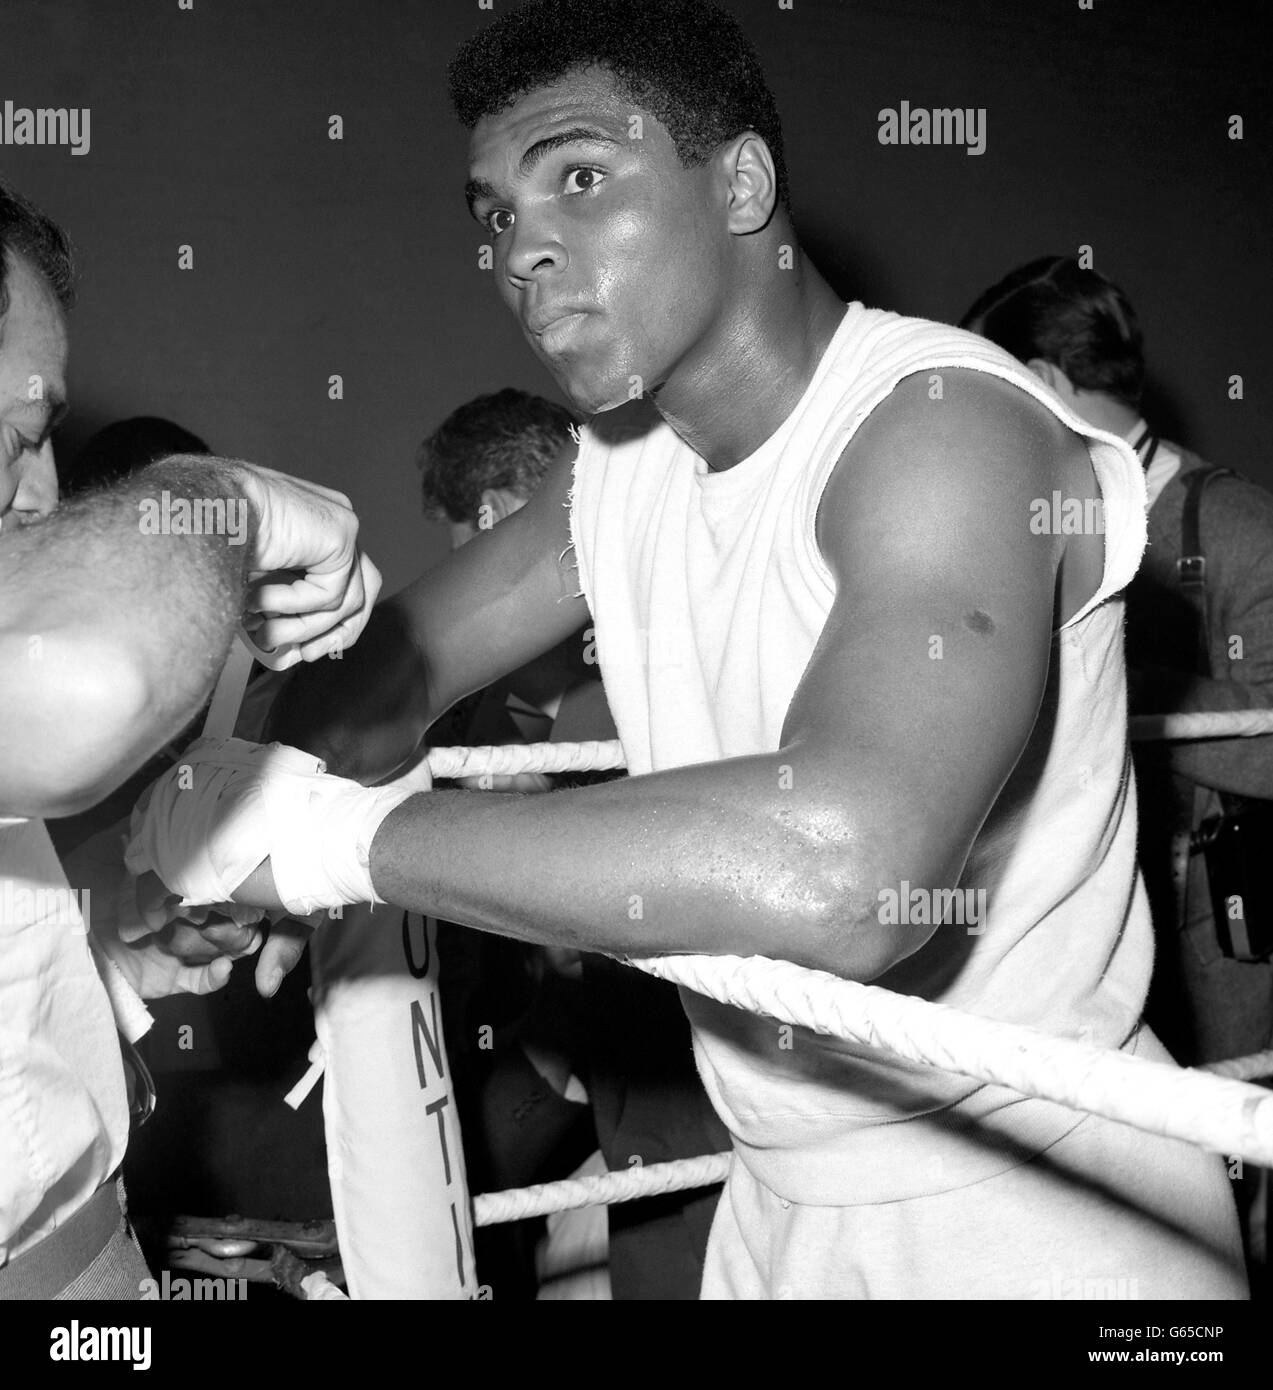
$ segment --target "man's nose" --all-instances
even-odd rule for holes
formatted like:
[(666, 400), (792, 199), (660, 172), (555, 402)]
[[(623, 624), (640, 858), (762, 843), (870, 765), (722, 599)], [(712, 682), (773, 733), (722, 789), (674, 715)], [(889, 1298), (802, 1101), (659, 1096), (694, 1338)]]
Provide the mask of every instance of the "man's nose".
[(565, 248), (557, 234), (544, 221), (525, 215), (511, 228), (512, 243), (505, 266), (505, 272), (509, 282), (517, 288), (522, 288), (537, 275), (549, 270), (565, 270), (568, 260)]
[(45, 519), (56, 509), (58, 500), (58, 484), (52, 442), (47, 439), (38, 452), (29, 455), (18, 465), (19, 483), (11, 503), (10, 512), (16, 514), (20, 525)]

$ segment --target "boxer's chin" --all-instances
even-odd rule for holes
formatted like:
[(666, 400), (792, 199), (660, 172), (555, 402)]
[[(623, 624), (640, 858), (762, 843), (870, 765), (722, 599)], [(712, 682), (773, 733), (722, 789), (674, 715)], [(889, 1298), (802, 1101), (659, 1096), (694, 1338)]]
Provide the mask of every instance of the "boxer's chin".
[(628, 378), (613, 378), (608, 374), (594, 374), (589, 372), (584, 364), (549, 364), (554, 378), (575, 409), (588, 416), (604, 413), (629, 403), (630, 397)]
[(567, 371), (554, 371), (553, 376), (573, 408), (586, 416), (597, 416), (607, 410), (613, 410), (627, 400), (627, 393), (616, 384), (581, 377)]

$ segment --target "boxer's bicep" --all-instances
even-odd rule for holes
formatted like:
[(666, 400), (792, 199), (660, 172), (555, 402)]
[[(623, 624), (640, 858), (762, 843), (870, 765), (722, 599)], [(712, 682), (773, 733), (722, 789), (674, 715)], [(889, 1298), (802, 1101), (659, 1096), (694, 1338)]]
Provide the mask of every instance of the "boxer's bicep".
[[(797, 776), (815, 782), (814, 796), (843, 815), (858, 873), (880, 882), (856, 883), (866, 898), (903, 880), (933, 890), (955, 884), (980, 826), (1026, 744), (1037, 715), (1048, 673), (1057, 559), (1056, 540), (1030, 531), (1030, 501), (1050, 490), (1055, 445), (1049, 428), (1033, 419), (1032, 408), (995, 393), (947, 391), (944, 403), (929, 407), (904, 382), (891, 409), (867, 420), (841, 460), (824, 494), (818, 521), (818, 542), (838, 588), (832, 611), (788, 714), (783, 736)], [(923, 943), (917, 939), (901, 949), (903, 956)]]

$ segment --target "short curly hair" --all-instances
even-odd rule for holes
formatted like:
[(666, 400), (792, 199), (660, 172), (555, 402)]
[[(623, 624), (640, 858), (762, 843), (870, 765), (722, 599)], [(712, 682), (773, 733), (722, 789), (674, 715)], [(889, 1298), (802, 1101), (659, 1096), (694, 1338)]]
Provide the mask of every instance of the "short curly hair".
[(596, 65), (610, 70), (622, 95), (655, 117), (666, 128), (684, 167), (702, 166), (721, 145), (746, 130), (755, 130), (767, 143), (775, 165), (778, 201), (789, 210), (788, 181), (780, 117), (754, 50), (734, 18), (702, 0), (533, 0), (500, 18), (463, 45), (449, 67), (451, 100), (460, 122), (470, 130), (484, 117), (504, 109), (527, 92), (553, 84), (567, 74)]
[(1034, 260), (1011, 272), (977, 299), (961, 320), (961, 326), (988, 338), (1023, 362), (1036, 357), (1059, 367), (1077, 389), (1109, 395), (1138, 410), (1144, 386), (1145, 368), (1142, 333), (1134, 309), (1122, 290), (1099, 272), (1081, 266), (1075, 257), (1050, 256)]
[(11, 257), (22, 257), (42, 276), (63, 308), (70, 309), (74, 299), (74, 262), (69, 238), (59, 225), (14, 189), (0, 182), (0, 318), (8, 312), (9, 298), (7, 283)]
[(543, 398), (508, 387), (496, 393), (480, 396), (455, 410), (422, 444), (416, 460), (422, 474), (422, 489), (425, 515), (434, 520), (476, 523), (485, 489), (509, 489), (525, 500), (534, 493), (576, 428), (576, 420), (566, 408)]

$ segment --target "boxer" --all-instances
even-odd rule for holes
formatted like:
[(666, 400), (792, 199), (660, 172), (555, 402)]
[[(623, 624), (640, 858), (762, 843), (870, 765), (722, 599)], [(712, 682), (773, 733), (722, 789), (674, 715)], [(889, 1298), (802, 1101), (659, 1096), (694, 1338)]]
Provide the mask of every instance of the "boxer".
[[(756, 57), (729, 16), (691, 0), (534, 0), (480, 31), (451, 65), (452, 99), (471, 135), (467, 199), (494, 258), (494, 283), (533, 351), (588, 423), (579, 447), (524, 509), (381, 606), (351, 659), (300, 674), (278, 712), (277, 736), (325, 760), (331, 785), (305, 799), (284, 786), (261, 794), (308, 805), (301, 822), (273, 832), (264, 814), (247, 825), (263, 861), (233, 893), (243, 903), (334, 902), (350, 891), (526, 940), (631, 956), (683, 951), (771, 956), (1158, 1059), (1166, 1055), (1140, 1021), (1152, 950), (1128, 766), (1122, 596), (1145, 546), (1144, 481), (1126, 444), (1082, 422), (1017, 361), (973, 334), (840, 301), (801, 250), (790, 215), (780, 123)], [(813, 1035), (685, 993), (701, 1075), (736, 1149), (707, 1250), (703, 1297), (1045, 1298), (1074, 1278), (1120, 1278), (1141, 1297), (1241, 1297), (1246, 1292), (1232, 1199), (1218, 1158), (1043, 1102)], [(427, 726), (453, 702), (548, 648), (587, 621), (590, 625), (631, 778), (539, 797), (436, 791), (389, 804), (348, 787), (385, 778), (415, 757)], [(1034, 503), (1055, 493), (1103, 504), (1103, 531), (1044, 535), (1028, 525)], [(209, 750), (206, 794), (234, 807), (273, 775)], [(158, 854), (161, 832), (142, 824), (132, 861), (184, 893), (183, 850)], [(914, 891), (948, 903), (952, 888), (986, 892), (987, 918), (973, 925), (914, 910)], [(241, 866), (254, 852), (215, 812), (200, 821), (214, 858)], [(303, 843), (342, 845), (329, 867), (297, 868)], [(883, 910), (904, 884), (913, 902), (906, 923)]]

